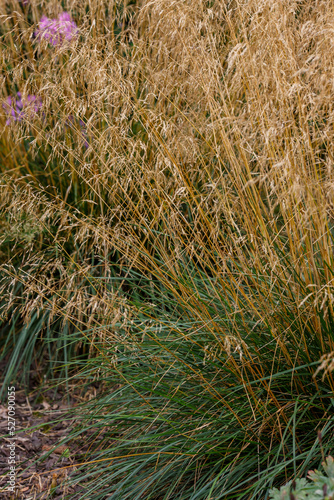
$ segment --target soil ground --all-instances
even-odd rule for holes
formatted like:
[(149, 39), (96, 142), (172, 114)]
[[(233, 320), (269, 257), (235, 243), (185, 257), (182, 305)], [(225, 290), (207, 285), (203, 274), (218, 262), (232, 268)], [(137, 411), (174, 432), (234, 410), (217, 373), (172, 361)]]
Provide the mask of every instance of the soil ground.
[[(15, 409), (15, 417), (16, 433), (13, 439), (8, 433), (8, 408), (6, 402), (0, 405), (0, 436), (2, 436), (0, 446), (0, 497), (4, 500), (12, 500), (16, 499), (25, 500), (45, 499), (60, 500), (66, 495), (84, 500), (90, 500), (85, 494), (84, 485), (79, 482), (69, 485), (68, 480), (78, 471), (75, 465), (89, 460), (89, 440), (87, 435), (78, 437), (69, 441), (55, 449), (53, 449), (62, 439), (66, 439), (75, 422), (66, 415), (69, 409), (73, 408), (82, 402), (95, 396), (96, 390), (93, 386), (82, 396), (76, 386), (69, 391), (65, 388), (51, 388), (42, 392), (40, 388), (36, 388), (27, 395), (25, 390), (16, 386)], [(11, 449), (7, 446), (15, 440), (16, 466), (15, 493), (8, 491), (7, 486), (9, 468), (8, 460)]]

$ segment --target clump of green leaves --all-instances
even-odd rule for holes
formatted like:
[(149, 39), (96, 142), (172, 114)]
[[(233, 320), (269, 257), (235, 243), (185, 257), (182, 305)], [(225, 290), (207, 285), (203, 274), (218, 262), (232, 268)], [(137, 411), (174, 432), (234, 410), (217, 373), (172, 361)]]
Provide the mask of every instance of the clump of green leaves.
[(326, 460), (322, 465), (325, 471), (325, 475), (321, 472), (317, 470), (308, 472), (308, 478), (313, 482), (308, 482), (305, 478), (293, 480), (289, 482), (279, 490), (276, 488), (270, 489), (270, 500), (301, 500), (310, 499), (315, 500), (317, 499), (334, 500), (334, 460), (332, 456), (328, 456)]

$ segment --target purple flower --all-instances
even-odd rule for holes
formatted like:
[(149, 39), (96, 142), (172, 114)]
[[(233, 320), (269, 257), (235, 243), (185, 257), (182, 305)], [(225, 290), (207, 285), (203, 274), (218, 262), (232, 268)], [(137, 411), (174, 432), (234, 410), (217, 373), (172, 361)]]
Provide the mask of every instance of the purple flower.
[(22, 100), (22, 96), (20, 92), (17, 92), (17, 97), (9, 96), (3, 104), (4, 111), (9, 117), (6, 122), (7, 125), (11, 123), (11, 121), (21, 121), (26, 118), (33, 117), (39, 110), (42, 106), (42, 102), (41, 98), (33, 95), (28, 94), (26, 98)]
[(66, 12), (62, 12), (57, 18), (51, 19), (43, 15), (39, 22), (38, 29), (35, 33), (35, 36), (39, 39), (45, 39), (54, 46), (61, 45), (65, 40), (70, 41), (74, 38), (77, 33), (78, 29), (76, 23), (71, 20), (70, 14)]
[[(89, 146), (89, 144), (87, 140), (87, 132), (85, 124), (81, 119), (78, 119), (78, 122), (80, 127), (81, 135), (83, 142), (84, 147), (87, 149)], [(67, 124), (68, 124), (69, 127), (75, 130), (76, 130), (75, 125), (75, 119), (73, 115), (69, 115)]]

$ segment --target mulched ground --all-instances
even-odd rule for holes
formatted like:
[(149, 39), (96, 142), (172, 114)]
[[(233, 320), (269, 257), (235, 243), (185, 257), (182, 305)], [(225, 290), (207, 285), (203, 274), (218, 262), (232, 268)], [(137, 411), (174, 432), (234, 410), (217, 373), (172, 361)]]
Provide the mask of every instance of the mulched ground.
[[(16, 453), (16, 489), (15, 494), (5, 490), (7, 483), (9, 449), (7, 445), (14, 441), (8, 435), (8, 427), (7, 404), (0, 405), (0, 433), (2, 437), (0, 447), (0, 497), (4, 500), (22, 499), (26, 500), (45, 499), (59, 500), (67, 496), (88, 500), (84, 493), (84, 484), (78, 484), (67, 485), (68, 481), (75, 473), (77, 469), (74, 464), (90, 460), (85, 454), (88, 450), (88, 435), (76, 438), (50, 452), (60, 440), (66, 438), (70, 429), (74, 424), (74, 420), (65, 420), (65, 415), (69, 408), (73, 408), (81, 402), (92, 398), (96, 393), (96, 389), (92, 387), (82, 396), (74, 386), (69, 399), (67, 390), (51, 389), (44, 391), (36, 390), (27, 397), (24, 390), (17, 388), (16, 392), (15, 419), (17, 433), (15, 437)], [(43, 461), (34, 462), (42, 457)]]

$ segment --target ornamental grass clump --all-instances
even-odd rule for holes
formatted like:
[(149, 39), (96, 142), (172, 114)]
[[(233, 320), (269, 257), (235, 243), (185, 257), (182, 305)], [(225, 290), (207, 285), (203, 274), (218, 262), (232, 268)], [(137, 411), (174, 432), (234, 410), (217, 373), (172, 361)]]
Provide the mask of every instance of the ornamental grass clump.
[[(93, 499), (209, 500), (230, 498), (267, 500), (271, 489), (304, 477), (333, 451), (333, 355), (334, 350), (333, 277), (333, 181), (334, 135), (332, 106), (334, 91), (330, 74), (334, 64), (332, 14), (327, 1), (259, 0), (237, 1), (140, 0), (136, 2), (64, 2), (81, 35), (69, 43), (36, 44), (33, 36), (43, 15), (55, 20), (55, 3), (36, 4), (19, 12), (2, 5), (2, 101), (23, 87), (42, 99), (44, 118), (31, 120), (29, 131), (20, 126), (4, 127), (0, 137), (1, 197), (1, 356), (9, 360), (4, 386), (12, 380), (29, 380), (29, 369), (42, 380), (44, 375), (99, 384), (100, 394), (74, 411), (76, 427), (63, 442), (82, 435), (89, 440), (89, 450), (71, 477), (85, 489), (84, 496)], [(322, 436), (322, 448), (316, 436), (319, 430)]]

